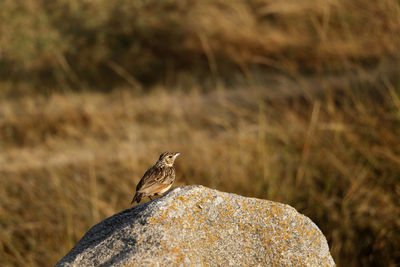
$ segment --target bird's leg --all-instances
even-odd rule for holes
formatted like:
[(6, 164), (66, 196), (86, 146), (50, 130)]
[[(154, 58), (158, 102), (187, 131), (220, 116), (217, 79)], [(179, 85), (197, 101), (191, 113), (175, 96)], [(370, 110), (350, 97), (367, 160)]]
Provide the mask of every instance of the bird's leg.
[(149, 197), (151, 201), (153, 200), (150, 195)]

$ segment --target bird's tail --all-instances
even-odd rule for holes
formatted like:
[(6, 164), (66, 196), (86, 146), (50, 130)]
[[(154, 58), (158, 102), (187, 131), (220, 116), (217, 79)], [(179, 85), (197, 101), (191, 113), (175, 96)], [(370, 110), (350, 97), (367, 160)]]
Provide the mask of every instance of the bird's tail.
[(138, 203), (140, 202), (143, 196), (143, 193), (136, 192), (134, 197), (133, 198), (131, 202), (131, 206), (135, 201)]

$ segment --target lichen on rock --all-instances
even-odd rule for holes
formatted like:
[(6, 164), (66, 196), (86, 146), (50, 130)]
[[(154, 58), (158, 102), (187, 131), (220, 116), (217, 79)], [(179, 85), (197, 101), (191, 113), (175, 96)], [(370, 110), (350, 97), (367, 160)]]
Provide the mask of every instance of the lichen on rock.
[(335, 266), (325, 237), (313, 222), (290, 206), (275, 202), (253, 198), (248, 198), (207, 188), (202, 186), (183, 186), (175, 189), (162, 197), (147, 203), (128, 209), (109, 218), (92, 227), (68, 254), (59, 261), (55, 266), (156, 266), (175, 265), (190, 266), (195, 265), (244, 266)]

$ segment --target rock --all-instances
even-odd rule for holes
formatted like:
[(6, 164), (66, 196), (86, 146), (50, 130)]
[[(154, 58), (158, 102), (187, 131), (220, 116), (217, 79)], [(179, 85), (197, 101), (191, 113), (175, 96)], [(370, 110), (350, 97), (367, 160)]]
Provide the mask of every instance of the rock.
[(109, 218), (92, 227), (68, 254), (58, 262), (56, 266), (161, 266), (169, 265), (196, 266), (204, 265), (223, 266), (335, 266), (326, 239), (317, 226), (308, 218), (287, 205), (254, 198), (248, 198), (207, 188), (202, 186), (185, 186), (173, 190), (167, 194), (153, 201), (128, 209)]

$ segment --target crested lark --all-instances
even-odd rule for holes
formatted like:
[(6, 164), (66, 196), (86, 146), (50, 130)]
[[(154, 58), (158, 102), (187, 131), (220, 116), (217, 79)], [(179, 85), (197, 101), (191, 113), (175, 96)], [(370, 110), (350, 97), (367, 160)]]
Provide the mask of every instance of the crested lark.
[(139, 203), (143, 197), (149, 197), (152, 201), (151, 196), (157, 195), (161, 195), (167, 191), (172, 185), (175, 179), (175, 170), (173, 167), (174, 162), (176, 158), (180, 153), (178, 152), (165, 152), (160, 155), (158, 160), (155, 165), (148, 169), (143, 176), (137, 186), (135, 195), (132, 200), (131, 204), (135, 202)]

